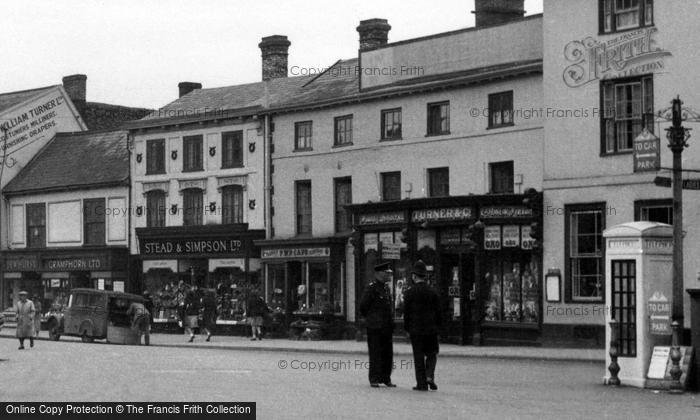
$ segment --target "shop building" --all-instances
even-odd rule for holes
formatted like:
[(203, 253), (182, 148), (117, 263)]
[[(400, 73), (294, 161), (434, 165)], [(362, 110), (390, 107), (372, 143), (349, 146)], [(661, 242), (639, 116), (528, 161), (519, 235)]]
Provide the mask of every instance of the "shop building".
[(387, 44), (390, 25), (384, 19), (372, 19), (359, 23), (360, 47), (358, 59), (341, 60), (299, 88), (293, 97), (271, 104), (269, 112), (273, 127), (272, 180), (270, 237), (261, 245), (268, 300), (281, 291), (292, 315), (303, 319), (326, 314), (338, 315), (356, 327), (361, 327), (357, 307), (361, 294), (372, 277), (371, 268), (379, 262), (394, 262), (394, 277), (391, 285), (397, 325), (401, 326), (401, 292), (408, 284), (412, 262), (421, 257), (429, 265), (432, 281), (441, 291), (444, 312), (449, 321), (444, 338), (464, 344), (538, 342), (541, 329), (541, 259), (531, 248), (530, 224), (539, 217), (523, 204), (527, 189), (541, 190), (543, 134), (542, 119), (538, 112), (542, 105), (542, 15), (523, 17), (522, 2), (510, 2), (497, 11), (479, 3), (476, 16), (503, 11), (510, 18), (498, 23), (480, 19), (477, 27)]
[[(654, 185), (656, 176), (672, 177), (669, 169), (638, 172), (634, 165), (634, 140), (645, 128), (659, 139), (658, 148), (661, 169), (673, 166), (665, 130), (670, 126), (670, 101), (679, 94), (691, 116), (700, 109), (700, 97), (693, 71), (700, 64), (694, 39), (688, 32), (700, 10), (698, 3), (691, 1), (666, 2), (593, 0), (572, 2), (544, 0), (544, 106), (553, 113), (545, 119), (544, 176), (544, 275), (551, 278), (551, 294), (544, 295), (543, 342), (550, 344), (604, 347), (605, 317), (621, 320), (620, 303), (605, 300), (605, 291), (616, 279), (606, 277), (603, 231), (615, 225), (633, 221), (647, 220), (672, 224), (672, 189)], [(684, 289), (699, 287), (700, 197), (697, 191), (685, 190), (684, 195)], [(690, 145), (682, 155), (684, 169), (700, 169), (700, 151), (691, 136)], [(690, 318), (688, 297), (684, 292), (685, 328), (689, 328)], [(624, 319), (626, 329), (634, 331), (636, 319)], [(696, 123), (687, 120), (683, 126), (695, 128)], [(628, 291), (630, 302), (634, 302), (634, 291)], [(697, 174), (684, 173), (684, 178), (695, 178)], [(633, 313), (642, 308), (629, 307)]]
[(265, 160), (269, 151), (264, 143), (263, 122), (258, 117), (266, 91), (263, 83), (222, 88), (204, 89), (199, 83), (185, 82), (179, 84), (180, 98), (144, 118), (129, 125), (130, 135), (133, 216), (130, 247), (133, 264), (132, 275), (142, 291), (149, 291), (153, 297), (156, 322), (166, 324), (177, 323), (178, 283), (216, 290), (221, 307), (219, 322), (225, 324), (243, 323), (246, 297), (260, 286), (260, 252), (252, 240), (265, 238)]
[(3, 245), (0, 290), (3, 307), (9, 307), (16, 301), (19, 290), (26, 290), (41, 301), (43, 311), (64, 306), (71, 288), (84, 287), (104, 290), (133, 291), (128, 279), (129, 168), (126, 131), (58, 133), (3, 189), (4, 204), (3, 209), (9, 216), (7, 235)]

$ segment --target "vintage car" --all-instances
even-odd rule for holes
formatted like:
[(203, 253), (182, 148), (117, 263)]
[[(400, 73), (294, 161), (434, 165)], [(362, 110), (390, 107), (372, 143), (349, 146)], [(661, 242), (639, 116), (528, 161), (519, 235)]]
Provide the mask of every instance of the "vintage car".
[(60, 311), (51, 311), (47, 317), (47, 325), (50, 338), (55, 341), (59, 340), (61, 335), (81, 337), (83, 342), (91, 342), (95, 339), (106, 339), (109, 326), (122, 327), (130, 327), (130, 320), (127, 312), (132, 302), (144, 303), (144, 298), (138, 295), (126, 293), (82, 288), (76, 288), (71, 291), (67, 306)]

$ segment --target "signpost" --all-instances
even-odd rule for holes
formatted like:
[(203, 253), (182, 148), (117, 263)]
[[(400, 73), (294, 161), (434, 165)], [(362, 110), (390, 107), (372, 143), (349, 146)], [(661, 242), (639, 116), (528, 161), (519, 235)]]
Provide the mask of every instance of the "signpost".
[[(682, 189), (689, 190), (700, 190), (700, 178), (694, 178), (690, 179), (682, 179)], [(654, 180), (654, 185), (662, 187), (672, 187), (672, 179), (668, 177), (657, 176)]]
[(646, 129), (645, 127), (642, 132), (634, 140), (633, 158), (634, 164), (634, 172), (643, 172), (658, 171), (660, 167), (660, 139)]

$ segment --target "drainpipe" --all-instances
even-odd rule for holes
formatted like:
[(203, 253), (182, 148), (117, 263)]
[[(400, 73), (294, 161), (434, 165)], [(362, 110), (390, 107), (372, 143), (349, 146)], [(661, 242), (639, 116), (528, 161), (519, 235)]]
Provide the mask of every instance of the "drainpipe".
[(272, 134), (270, 129), (271, 127), (271, 118), (269, 114), (265, 114), (264, 119), (263, 134), (264, 156), (264, 202), (264, 214), (266, 239), (271, 239), (272, 227), (272, 220), (271, 209), (272, 205), (271, 196), (272, 189), (271, 156)]
[[(127, 138), (126, 138), (129, 163), (129, 174), (127, 178), (128, 188), (128, 198), (127, 209), (128, 209), (127, 230), (127, 282), (132, 283), (131, 279), (133, 274), (133, 270), (131, 250), (132, 230), (132, 210), (134, 209), (133, 204), (131, 176), (133, 170), (132, 165), (132, 156), (133, 138), (130, 132), (127, 132)], [(130, 290), (133, 284), (129, 284), (129, 288)], [(138, 294), (140, 294), (140, 290)]]

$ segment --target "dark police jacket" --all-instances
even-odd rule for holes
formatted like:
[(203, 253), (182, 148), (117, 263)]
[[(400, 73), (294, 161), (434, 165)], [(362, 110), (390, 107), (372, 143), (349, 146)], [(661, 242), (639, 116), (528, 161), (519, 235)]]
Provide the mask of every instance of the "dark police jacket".
[(390, 297), (388, 289), (384, 283), (374, 280), (367, 288), (360, 303), (360, 314), (366, 319), (366, 326), (368, 330), (385, 331), (392, 332), (394, 327), (392, 313), (392, 301)]
[(442, 321), (442, 317), (440, 305), (440, 299), (437, 293), (429, 286), (424, 282), (419, 282), (406, 291), (404, 301), (404, 327), (407, 332), (412, 335), (427, 335), (438, 334)]

